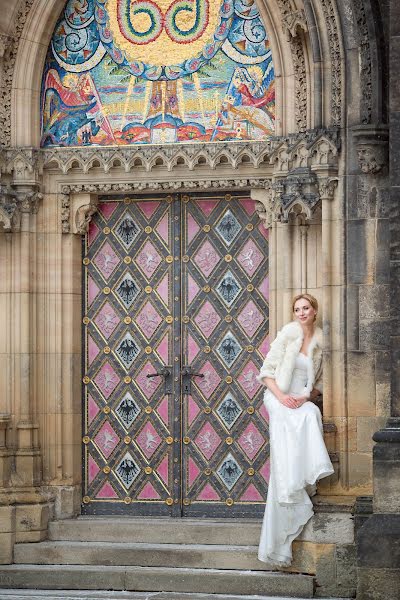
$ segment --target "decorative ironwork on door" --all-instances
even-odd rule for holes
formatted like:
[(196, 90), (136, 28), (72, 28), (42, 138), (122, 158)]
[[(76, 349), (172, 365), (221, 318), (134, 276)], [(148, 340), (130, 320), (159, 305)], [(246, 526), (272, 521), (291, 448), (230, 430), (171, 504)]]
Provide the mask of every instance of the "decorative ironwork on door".
[(268, 418), (262, 403), (262, 389), (255, 378), (268, 346), (268, 283), (267, 234), (256, 214), (254, 201), (242, 196), (198, 196), (104, 199), (84, 241), (84, 365), (83, 465), (84, 485), (83, 512), (87, 514), (200, 515), (208, 516), (261, 515), (264, 506), (269, 475)]

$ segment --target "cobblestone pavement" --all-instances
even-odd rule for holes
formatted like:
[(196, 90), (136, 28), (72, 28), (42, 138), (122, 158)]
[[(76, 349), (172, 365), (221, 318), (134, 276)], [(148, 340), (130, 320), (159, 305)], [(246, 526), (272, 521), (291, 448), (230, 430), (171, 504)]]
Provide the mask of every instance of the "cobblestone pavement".
[[(201, 594), (170, 593), (162, 592), (134, 592), (100, 591), (96, 592), (92, 591), (77, 591), (59, 590), (55, 591), (47, 590), (0, 590), (0, 600), (87, 600), (294, 600), (293, 598), (254, 596), (233, 596)], [(331, 598), (326, 600), (347, 600), (345, 599)], [(307, 600), (298, 598), (297, 600)]]

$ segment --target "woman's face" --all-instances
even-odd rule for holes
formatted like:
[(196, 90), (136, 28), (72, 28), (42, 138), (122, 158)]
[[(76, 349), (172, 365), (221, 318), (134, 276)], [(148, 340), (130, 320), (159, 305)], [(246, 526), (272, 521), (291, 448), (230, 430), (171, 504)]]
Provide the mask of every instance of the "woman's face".
[(301, 298), (295, 303), (294, 310), (294, 315), (297, 320), (303, 325), (310, 325), (314, 323), (316, 312), (307, 299)]

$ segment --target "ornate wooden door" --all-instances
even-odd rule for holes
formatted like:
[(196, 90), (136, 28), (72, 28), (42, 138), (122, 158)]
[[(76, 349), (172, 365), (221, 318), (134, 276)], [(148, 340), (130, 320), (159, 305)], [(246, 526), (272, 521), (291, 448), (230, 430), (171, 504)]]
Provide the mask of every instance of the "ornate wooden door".
[(246, 196), (190, 196), (104, 199), (84, 241), (84, 360), (83, 469), (84, 485), (83, 512), (87, 514), (135, 514), (152, 515), (257, 516), (263, 512), (269, 474), (268, 417), (262, 403), (262, 390), (255, 377), (268, 346), (268, 292), (267, 235), (255, 212), (255, 203)]

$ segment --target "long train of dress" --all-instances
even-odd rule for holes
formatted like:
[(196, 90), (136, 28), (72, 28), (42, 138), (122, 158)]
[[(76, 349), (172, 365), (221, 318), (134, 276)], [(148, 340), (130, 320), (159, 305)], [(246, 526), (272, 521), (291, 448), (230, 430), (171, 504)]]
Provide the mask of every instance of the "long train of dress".
[[(313, 514), (313, 506), (307, 491), (320, 479), (333, 473), (333, 468), (324, 443), (321, 413), (316, 405), (308, 401), (299, 408), (291, 409), (281, 404), (268, 389), (264, 397), (264, 403), (269, 413), (270, 421), (270, 455), (271, 471), (266, 506), (261, 534), (258, 559), (274, 566), (289, 566), (292, 560), (291, 542), (301, 533), (304, 526)], [(307, 362), (309, 358), (301, 353), (297, 357), (289, 392), (293, 394), (302, 395), (307, 379)]]

